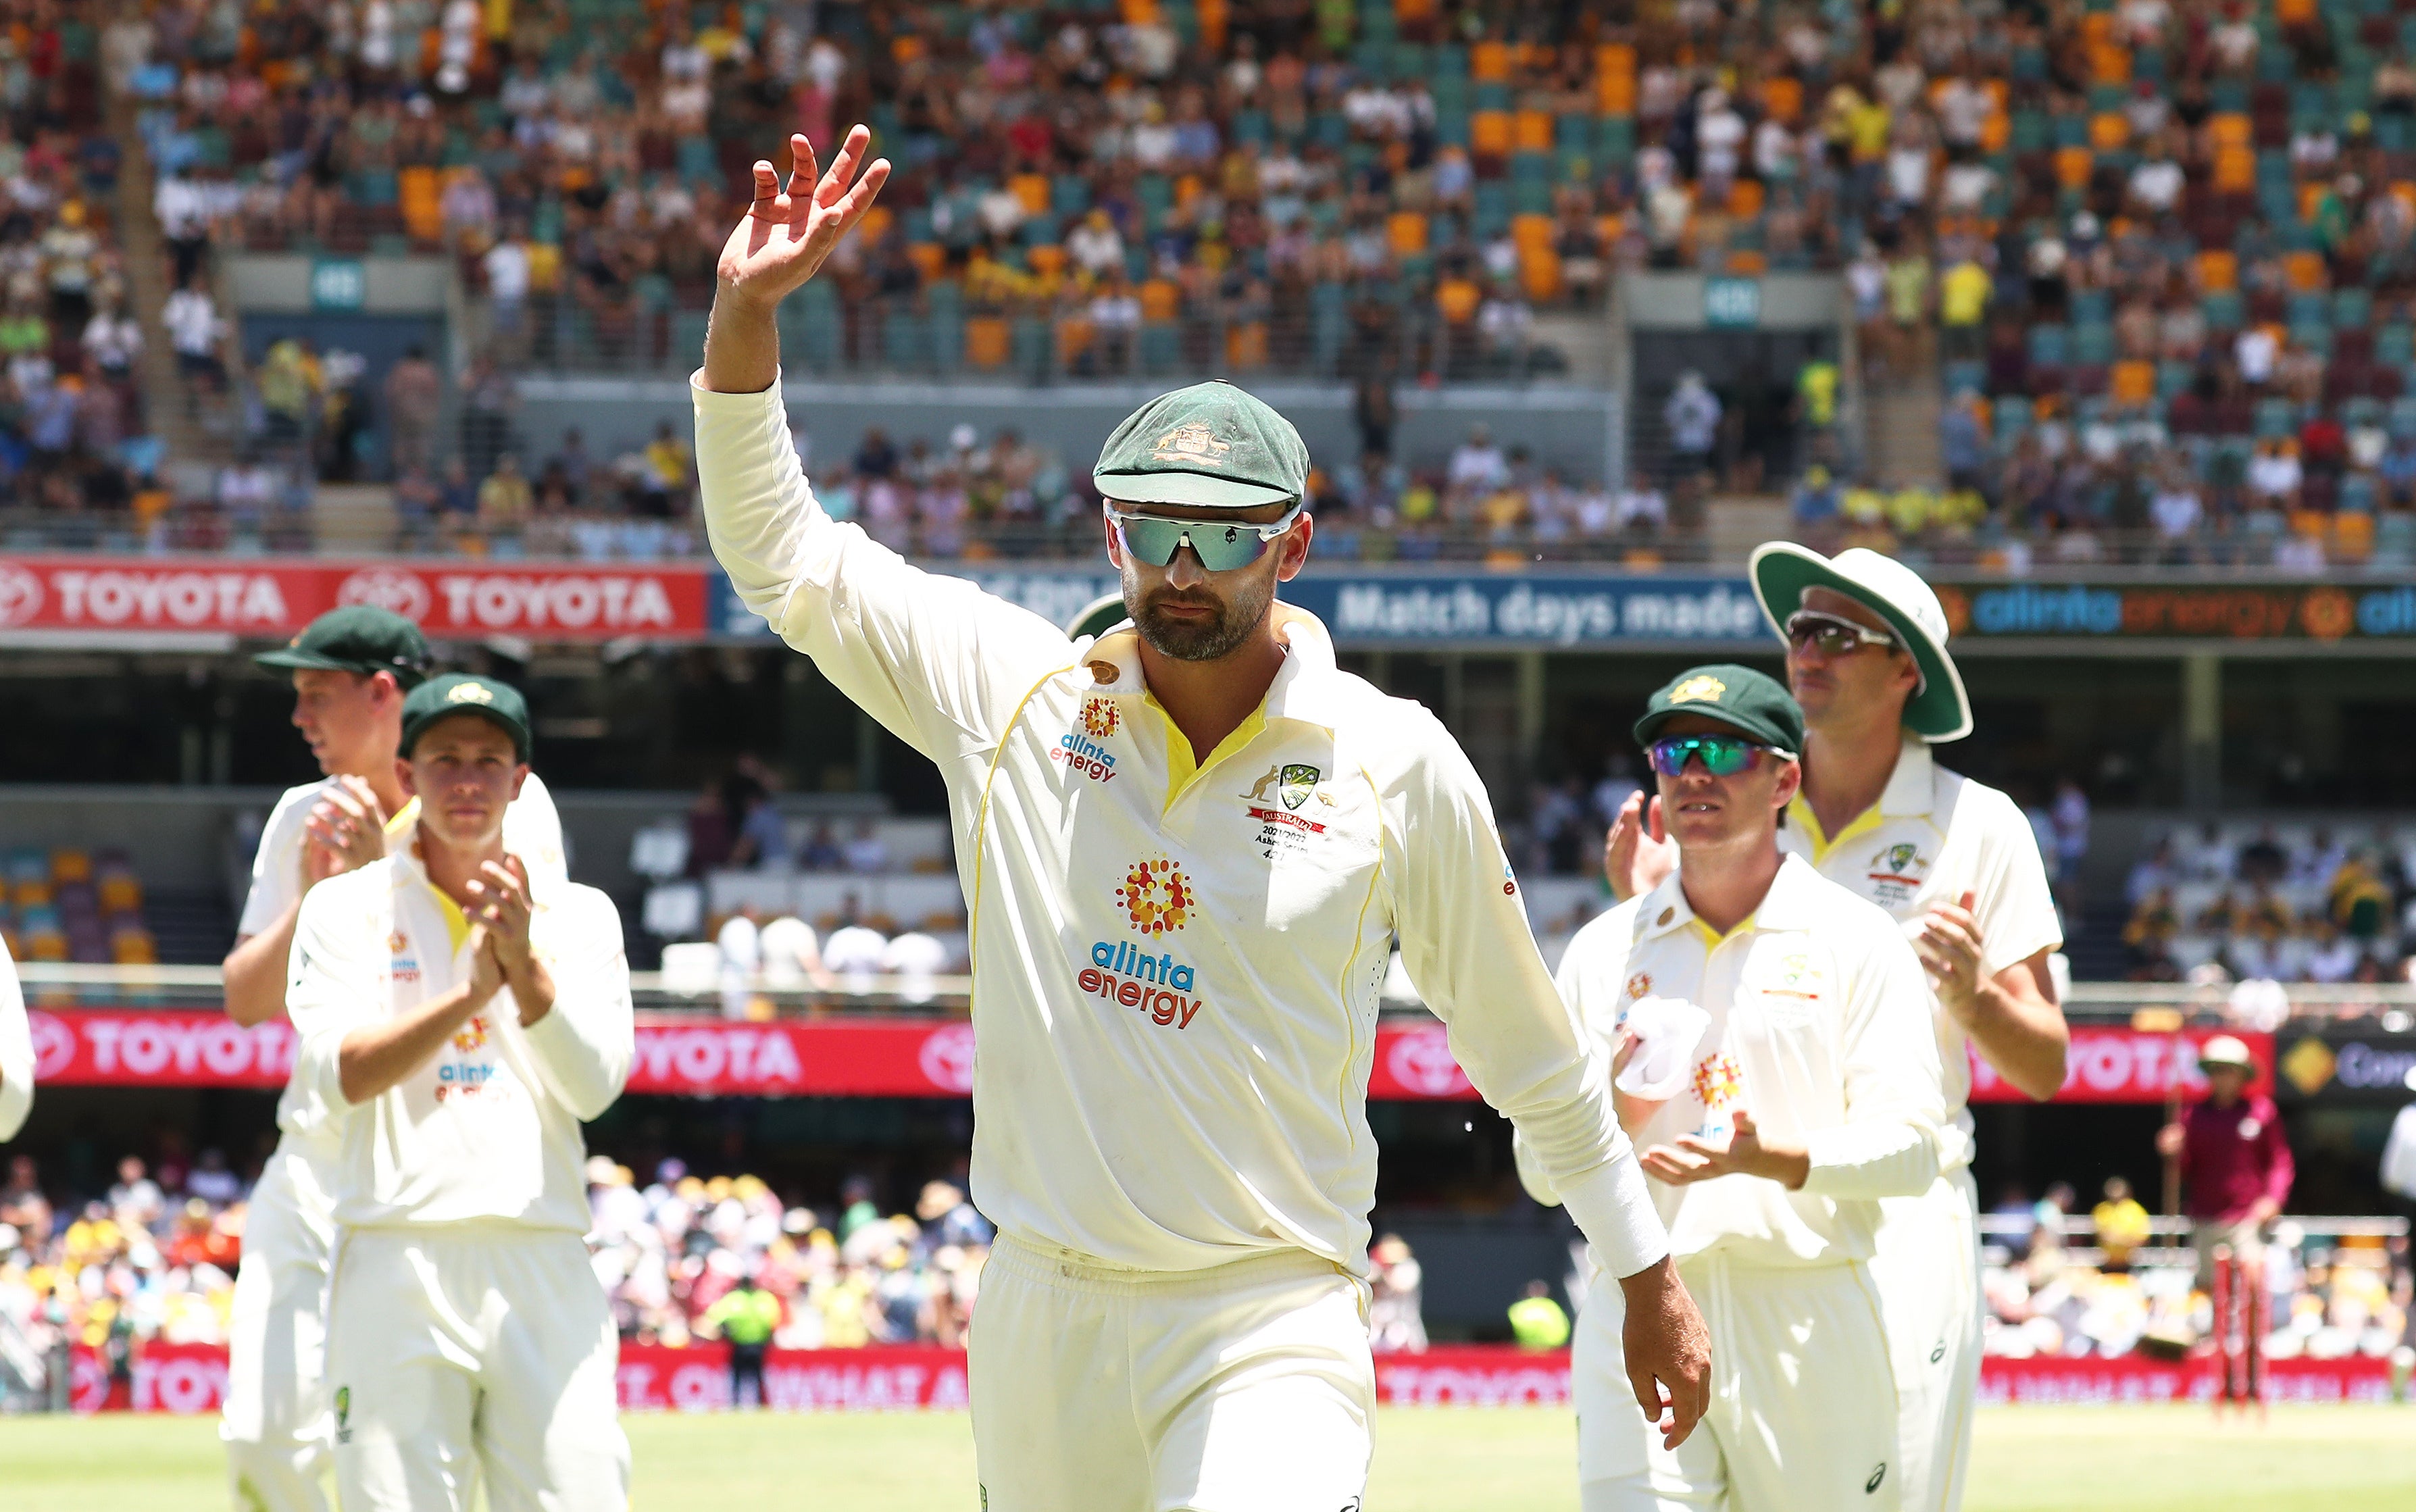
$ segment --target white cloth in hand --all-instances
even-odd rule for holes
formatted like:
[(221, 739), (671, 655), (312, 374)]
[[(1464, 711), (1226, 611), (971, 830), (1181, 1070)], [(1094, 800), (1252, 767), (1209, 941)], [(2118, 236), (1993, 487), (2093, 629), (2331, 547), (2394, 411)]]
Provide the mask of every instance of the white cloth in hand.
[(1621, 1025), (1638, 1041), (1636, 1051), (1614, 1081), (1618, 1090), (1639, 1099), (1657, 1102), (1671, 1099), (1686, 1085), (1695, 1051), (1710, 1023), (1709, 1012), (1682, 999), (1649, 996), (1638, 1000), (1626, 1011)]

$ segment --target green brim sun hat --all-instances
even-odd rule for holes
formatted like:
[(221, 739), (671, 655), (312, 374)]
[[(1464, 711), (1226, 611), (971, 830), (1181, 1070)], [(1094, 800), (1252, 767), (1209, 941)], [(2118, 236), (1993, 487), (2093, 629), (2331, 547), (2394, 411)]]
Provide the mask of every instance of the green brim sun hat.
[(1099, 636), (1129, 617), (1121, 590), (1093, 599), (1066, 622), (1064, 627), (1068, 639), (1076, 641)]
[(413, 622), (386, 609), (370, 605), (346, 605), (319, 615), (285, 646), (253, 657), (259, 666), (279, 670), (331, 670), (366, 675), (389, 671), (407, 692), (428, 676), (431, 651), (423, 634)]
[(1309, 453), (1294, 426), (1264, 402), (1230, 382), (1213, 380), (1159, 396), (1126, 418), (1107, 440), (1094, 472), (1094, 483), (1104, 499), (1125, 503), (1244, 508), (1300, 500), (1306, 491)]
[(1801, 608), (1806, 589), (1826, 587), (1868, 606), (1885, 619), (1913, 658), (1922, 681), (1903, 710), (1904, 725), (1929, 743), (1946, 743), (1968, 736), (1972, 727), (1969, 699), (1955, 663), (1945, 649), (1949, 632), (1945, 612), (1934, 590), (1914, 570), (1883, 554), (1862, 548), (1850, 549), (1832, 560), (1793, 542), (1769, 542), (1755, 550), (1748, 567), (1756, 597), (1774, 629), (1784, 639), (1785, 621)]

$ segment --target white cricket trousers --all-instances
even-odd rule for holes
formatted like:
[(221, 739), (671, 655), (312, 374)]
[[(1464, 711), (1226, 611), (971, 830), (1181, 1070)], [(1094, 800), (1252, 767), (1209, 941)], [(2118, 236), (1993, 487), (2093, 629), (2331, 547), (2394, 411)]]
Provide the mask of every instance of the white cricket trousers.
[(1971, 1457), (1982, 1353), (1982, 1323), (1975, 1185), (1967, 1168), (1945, 1172), (1921, 1196), (1883, 1200), (1871, 1272), (1880, 1295), (1900, 1396), (1899, 1435), (1906, 1512), (1957, 1512)]
[(617, 1339), (606, 1298), (580, 1235), (497, 1225), (355, 1231), (340, 1243), (331, 1283), (327, 1383), (334, 1410), (336, 1474), (343, 1512), (466, 1512), (481, 1480), (488, 1512), (617, 1512), (627, 1505), (631, 1457), (616, 1415)]
[(330, 1424), (323, 1377), (328, 1263), (335, 1238), (331, 1199), (319, 1172), (294, 1139), (283, 1139), (265, 1165), (250, 1197), (229, 1324), (229, 1376), (219, 1431), (226, 1449), (234, 1505), (249, 1512), (328, 1512), (330, 1504), (324, 1484), (330, 1461)]
[(970, 1391), (982, 1507), (988, 1512), (1355, 1512), (1367, 1486), (1375, 1388), (1363, 1283), (1330, 1262), (1291, 1249), (1194, 1273), (1132, 1273), (1081, 1263), (1002, 1236), (988, 1262), (969, 1340)]
[(1706, 1322), (1712, 1349), (1712, 1399), (1708, 1413), (1684, 1443), (1669, 1451), (1634, 1400), (1623, 1363), (1623, 1295), (1615, 1282), (1597, 1273), (1578, 1319), (1571, 1383), (1578, 1415), (1580, 1500), (1583, 1512), (1898, 1512), (1902, 1481), (1895, 1464), (1898, 1404), (1876, 1290), (1862, 1262), (1790, 1268), (1739, 1264), (1716, 1251), (1680, 1262), (1679, 1273)]

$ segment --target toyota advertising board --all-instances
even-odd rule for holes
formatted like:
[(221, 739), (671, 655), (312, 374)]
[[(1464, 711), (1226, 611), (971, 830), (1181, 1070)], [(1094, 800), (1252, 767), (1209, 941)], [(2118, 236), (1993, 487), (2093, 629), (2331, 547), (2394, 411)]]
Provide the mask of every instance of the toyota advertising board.
[(256, 640), (286, 640), (331, 607), (366, 603), (392, 609), (440, 640), (510, 636), (536, 642), (702, 639), (709, 631), (706, 609), (719, 570), (700, 563), (644, 565), (464, 561), (60, 555), (0, 557), (0, 633), (91, 636), (215, 636)]

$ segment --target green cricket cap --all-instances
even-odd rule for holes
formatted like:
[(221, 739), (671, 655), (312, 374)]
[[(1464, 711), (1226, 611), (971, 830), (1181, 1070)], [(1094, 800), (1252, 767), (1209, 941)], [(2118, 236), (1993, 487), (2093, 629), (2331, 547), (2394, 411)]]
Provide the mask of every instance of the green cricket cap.
[(333, 670), (367, 674), (382, 671), (392, 673), (402, 688), (411, 689), (426, 679), (432, 658), (428, 642), (416, 625), (392, 611), (366, 604), (339, 607), (316, 617), (284, 647), (254, 656), (255, 664), (277, 669)]
[(521, 693), (500, 681), (470, 674), (451, 673), (431, 680), (412, 690), (403, 703), (400, 750), (403, 759), (410, 759), (418, 736), (433, 723), (456, 714), (470, 714), (491, 720), (512, 737), (518, 758), (527, 763), (533, 744), (527, 707)]
[(1238, 508), (1293, 502), (1304, 496), (1309, 466), (1308, 452), (1295, 427), (1263, 401), (1228, 381), (1213, 380), (1162, 395), (1127, 417), (1107, 440), (1093, 474), (1094, 482), (1102, 496), (1113, 501)]
[(1653, 694), (1645, 715), (1634, 725), (1634, 736), (1640, 745), (1650, 745), (1668, 722), (1684, 714), (1713, 718), (1755, 740), (1794, 756), (1803, 750), (1804, 718), (1800, 706), (1781, 683), (1763, 673), (1737, 664), (1713, 664), (1688, 669)]

